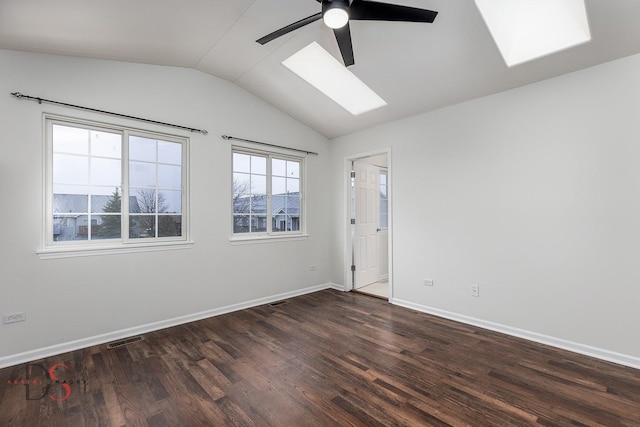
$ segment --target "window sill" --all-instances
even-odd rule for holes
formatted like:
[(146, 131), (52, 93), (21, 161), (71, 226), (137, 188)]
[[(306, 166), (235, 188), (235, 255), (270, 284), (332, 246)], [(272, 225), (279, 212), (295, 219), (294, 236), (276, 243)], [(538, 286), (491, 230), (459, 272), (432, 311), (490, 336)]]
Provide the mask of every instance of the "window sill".
[(286, 235), (277, 235), (243, 236), (233, 236), (230, 240), (230, 244), (234, 245), (251, 244), (270, 243), (288, 241), (293, 241), (304, 240), (308, 238), (308, 234), (290, 234)]
[(119, 254), (174, 250), (189, 249), (195, 244), (191, 241), (182, 241), (178, 242), (166, 242), (150, 244), (134, 244), (81, 247), (76, 246), (48, 248), (37, 251), (38, 256), (43, 260), (50, 259), (68, 258), (90, 256)]

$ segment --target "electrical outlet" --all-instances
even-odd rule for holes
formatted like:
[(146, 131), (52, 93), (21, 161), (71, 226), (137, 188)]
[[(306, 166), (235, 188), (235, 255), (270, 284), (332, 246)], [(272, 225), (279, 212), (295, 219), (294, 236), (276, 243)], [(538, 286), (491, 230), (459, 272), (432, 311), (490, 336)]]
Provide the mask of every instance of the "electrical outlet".
[(309, 267), (309, 271), (316, 271), (317, 268), (316, 265), (312, 265)]
[(424, 282), (424, 286), (434, 286), (434, 281), (430, 279), (425, 279)]
[(479, 285), (471, 285), (471, 296), (475, 297), (479, 297)]
[(4, 324), (9, 324), (19, 322), (26, 321), (26, 312), (22, 312), (18, 313), (10, 314), (4, 316)]

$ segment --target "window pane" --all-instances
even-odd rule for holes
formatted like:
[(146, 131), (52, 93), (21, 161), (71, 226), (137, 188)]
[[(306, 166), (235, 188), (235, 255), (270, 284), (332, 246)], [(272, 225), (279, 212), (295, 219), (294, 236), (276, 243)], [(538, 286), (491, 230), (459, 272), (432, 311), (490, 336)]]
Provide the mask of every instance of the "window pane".
[(292, 216), (291, 218), (292, 228), (291, 226), (291, 231), (300, 231), (300, 220), (299, 216)]
[(260, 174), (265, 175), (266, 173), (266, 160), (268, 160), (264, 157), (258, 156), (251, 156), (251, 173), (254, 174)]
[(298, 178), (299, 176), (299, 162), (291, 161), (287, 161), (287, 176), (289, 177), (293, 177)]
[(250, 193), (250, 175), (243, 173), (233, 173), (233, 193), (236, 194), (246, 193), (246, 194)]
[(92, 235), (92, 239), (110, 239), (121, 238), (121, 215), (99, 215), (97, 216), (93, 216), (92, 218), (97, 220), (95, 225), (91, 226), (96, 229)]
[(380, 227), (383, 228), (388, 228), (388, 218), (387, 214), (380, 214)]
[(299, 179), (292, 178), (288, 178), (287, 181), (287, 191), (290, 193), (299, 193), (300, 190)]
[(114, 158), (121, 159), (121, 154), (122, 140), (120, 134), (98, 131), (91, 131), (91, 155), (94, 156)]
[(164, 165), (158, 165), (158, 187), (161, 188), (179, 190), (181, 189), (181, 179), (182, 179), (180, 166)]
[(380, 213), (381, 215), (384, 214), (386, 215), (388, 213), (387, 208), (388, 210), (388, 204), (387, 200), (380, 200)]
[(156, 213), (156, 191), (149, 189), (131, 189), (129, 202), (130, 206), (130, 213)]
[(57, 188), (54, 185), (53, 204), (53, 213), (88, 213), (88, 191), (87, 187), (78, 187), (78, 189), (83, 189), (85, 194), (78, 194), (56, 193)]
[(62, 242), (72, 240), (76, 240), (77, 232), (76, 234), (75, 216), (69, 216), (53, 215), (53, 242)]
[(272, 162), (272, 175), (276, 176), (280, 176), (282, 177), (286, 176), (286, 162), (285, 160), (277, 159), (273, 159)]
[(387, 228), (388, 226), (388, 200), (386, 199), (381, 199), (380, 202), (380, 210), (379, 215), (380, 227), (383, 228)]
[(293, 231), (300, 231), (300, 217), (292, 215), (279, 215), (274, 217), (273, 222), (272, 228), (274, 232)]
[(89, 181), (89, 158), (84, 156), (60, 154), (53, 154), (53, 182), (57, 184), (81, 184), (86, 185)]
[(130, 186), (139, 187), (148, 187), (155, 188), (156, 184), (156, 164), (152, 163), (130, 162), (129, 169), (129, 182)]
[(241, 172), (250, 173), (250, 156), (245, 154), (233, 153), (233, 172)]
[(300, 223), (299, 216), (291, 215), (279, 215), (275, 216), (272, 224), (272, 228), (274, 232), (299, 231)]
[(251, 232), (266, 232), (267, 230), (267, 225), (266, 215), (252, 215), (251, 218)]
[(272, 190), (271, 190), (273, 195), (282, 194), (286, 193), (286, 178), (285, 178), (276, 177), (272, 178)]
[(156, 140), (141, 137), (133, 136), (129, 136), (129, 160), (135, 160), (155, 162), (156, 160), (156, 147), (157, 145)]
[[(85, 231), (87, 227), (87, 216), (69, 216), (53, 215), (53, 241), (65, 241), (88, 240), (88, 233)], [(84, 226), (84, 231), (79, 227)]]
[(287, 202), (286, 197), (287, 196), (282, 194), (278, 195), (273, 194), (271, 198), (271, 209), (273, 215), (284, 214), (286, 213), (287, 206), (286, 205)]
[(251, 200), (251, 196), (247, 194), (234, 194), (233, 201), (233, 213), (249, 213), (250, 211)]
[(166, 163), (176, 165), (182, 165), (182, 144), (170, 142), (162, 141), (158, 141), (158, 162), (162, 163)]
[(386, 186), (387, 180), (387, 174), (385, 173), (381, 173), (380, 176), (380, 184)]
[(88, 130), (59, 125), (53, 125), (53, 133), (52, 137), (53, 143), (53, 151), (58, 152), (71, 153), (84, 155), (88, 155), (89, 139), (89, 132)]
[(298, 196), (294, 196), (288, 195), (286, 198), (286, 203), (287, 207), (286, 212), (289, 214), (299, 214), (300, 212), (300, 199)]
[(118, 159), (91, 158), (91, 185), (110, 186), (116, 187), (121, 185), (122, 176), (121, 171), (121, 161)]
[(266, 176), (258, 175), (251, 175), (251, 193), (254, 194), (266, 194)]
[(170, 237), (181, 236), (181, 231), (182, 217), (179, 215), (160, 215), (158, 218), (158, 237)]
[(156, 221), (155, 215), (131, 215), (129, 218), (129, 230), (130, 238), (151, 238), (155, 237)]
[[(94, 191), (91, 197), (91, 211), (99, 213), (101, 212), (108, 213), (121, 213), (121, 192), (119, 188), (113, 189), (109, 187), (105, 187), (103, 188), (93, 189)], [(107, 194), (110, 190), (111, 194)]]
[(251, 199), (251, 206), (250, 204), (251, 211), (249, 211), (253, 214), (266, 214), (267, 212), (266, 200), (266, 196), (262, 195), (258, 195), (256, 196), (252, 196)]
[(158, 193), (158, 212), (171, 213), (181, 213), (182, 201), (182, 191), (169, 191), (165, 190)]
[(249, 224), (250, 222), (250, 215), (234, 215), (233, 224), (233, 233), (248, 233), (250, 230)]

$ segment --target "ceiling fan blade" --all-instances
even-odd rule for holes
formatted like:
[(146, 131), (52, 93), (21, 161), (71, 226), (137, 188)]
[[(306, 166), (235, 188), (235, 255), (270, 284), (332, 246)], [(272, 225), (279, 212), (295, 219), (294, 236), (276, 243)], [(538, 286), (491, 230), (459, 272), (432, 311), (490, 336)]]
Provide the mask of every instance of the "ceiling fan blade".
[(401, 21), (408, 22), (421, 22), (432, 23), (439, 12), (428, 10), (405, 6), (362, 0), (354, 0), (350, 6), (349, 15), (350, 19), (355, 20)]
[(310, 16), (293, 23), (275, 31), (255, 41), (262, 45), (290, 32), (302, 27), (313, 22), (322, 18), (322, 13), (320, 12)]
[(354, 64), (354, 57), (349, 25), (348, 23), (343, 27), (333, 30), (341, 53), (343, 58), (343, 61), (346, 67), (350, 66)]

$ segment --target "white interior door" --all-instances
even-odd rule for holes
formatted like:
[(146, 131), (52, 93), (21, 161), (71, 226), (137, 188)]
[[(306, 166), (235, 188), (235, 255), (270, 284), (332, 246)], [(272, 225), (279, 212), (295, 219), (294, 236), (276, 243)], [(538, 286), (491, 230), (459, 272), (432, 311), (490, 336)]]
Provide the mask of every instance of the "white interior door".
[(355, 289), (378, 281), (380, 276), (379, 267), (378, 242), (377, 232), (379, 225), (379, 167), (357, 161), (354, 162), (355, 178), (354, 186), (355, 194), (355, 224), (354, 247), (355, 271)]

